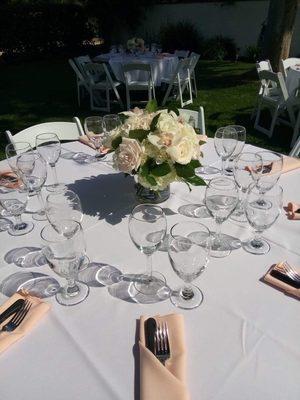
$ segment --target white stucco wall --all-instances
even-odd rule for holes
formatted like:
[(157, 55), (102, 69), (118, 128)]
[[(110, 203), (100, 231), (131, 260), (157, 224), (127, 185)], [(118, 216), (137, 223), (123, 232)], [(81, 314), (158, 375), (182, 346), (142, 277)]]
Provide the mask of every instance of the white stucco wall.
[[(269, 0), (264, 1), (253, 1), (237, 2), (233, 5), (221, 6), (220, 3), (198, 3), (176, 4), (163, 4), (154, 6), (147, 14), (146, 18), (139, 30), (140, 35), (145, 35), (145, 32), (157, 34), (161, 26), (169, 22), (189, 21), (195, 25), (204, 37), (220, 35), (233, 38), (242, 51), (246, 46), (256, 44), (258, 36), (260, 32), (261, 26), (267, 15)], [(291, 56), (300, 55), (300, 9), (298, 12), (291, 50)]]

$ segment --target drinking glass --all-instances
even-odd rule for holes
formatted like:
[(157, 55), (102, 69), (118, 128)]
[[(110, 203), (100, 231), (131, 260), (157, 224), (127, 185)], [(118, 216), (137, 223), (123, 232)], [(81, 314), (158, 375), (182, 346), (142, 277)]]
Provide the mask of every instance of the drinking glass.
[(105, 134), (104, 130), (103, 121), (102, 117), (98, 116), (91, 116), (84, 119), (84, 129), (87, 136), (96, 149), (95, 158), (99, 159), (104, 157), (106, 153), (101, 153), (101, 149), (103, 145), (103, 142)]
[(36, 194), (40, 204), (41, 208), (40, 210), (33, 214), (33, 219), (43, 221), (47, 219), (45, 214), (44, 205), (43, 199), (41, 194), (41, 190), (46, 180), (47, 176), (47, 169), (46, 164), (44, 160), (41, 155), (33, 152), (28, 152), (20, 155), (17, 159), (17, 168), (19, 172), (20, 177), (22, 180), (29, 193)]
[(33, 151), (33, 150), (29, 143), (27, 142), (15, 142), (7, 145), (5, 149), (6, 155), (7, 160), (10, 167), (14, 173), (18, 176), (19, 176), (18, 171), (19, 173), (17, 166), (17, 157), (24, 153), (29, 153)]
[(56, 294), (56, 299), (59, 304), (66, 306), (76, 305), (86, 299), (89, 293), (89, 287), (84, 283), (77, 280), (78, 272), (85, 259), (86, 253), (86, 246), (82, 228), (79, 222), (68, 220), (70, 221), (64, 224), (73, 226), (73, 234), (67, 237), (58, 233), (50, 224), (45, 226), (41, 231), (42, 247), (42, 251), (48, 262), (51, 269), (57, 274), (67, 280), (67, 285), (61, 289), (61, 291)]
[(199, 276), (205, 269), (209, 261), (209, 257), (211, 244), (210, 231), (206, 226), (200, 223), (187, 221), (175, 224), (171, 229), (168, 250), (169, 258), (174, 271), (185, 283), (184, 286), (172, 291), (170, 298), (172, 303), (179, 308), (190, 309), (197, 307), (203, 302), (203, 292), (196, 286), (190, 283)]
[(236, 147), (238, 138), (236, 130), (229, 126), (225, 127), (218, 128), (215, 134), (214, 141), (215, 150), (222, 161), (222, 167), (221, 174), (224, 175), (225, 173), (225, 162), (233, 153)]
[(47, 190), (51, 192), (59, 190), (62, 190), (66, 187), (62, 184), (58, 183), (56, 168), (56, 164), (60, 156), (61, 150), (61, 146), (60, 141), (58, 137), (55, 133), (49, 133), (43, 133), (36, 136), (36, 148), (38, 152), (46, 162), (46, 163), (50, 165), (53, 176), (54, 184), (47, 186)]
[(226, 127), (232, 129), (236, 130), (237, 136), (237, 143), (235, 148), (233, 152), (229, 158), (228, 157), (228, 162), (227, 166), (225, 170), (225, 174), (231, 176), (233, 175), (233, 163), (234, 161), (239, 155), (242, 151), (244, 147), (246, 139), (246, 128), (242, 126), (236, 125), (230, 125)]
[(262, 159), (258, 153), (243, 152), (237, 157), (234, 162), (234, 167), (233, 171), (236, 184), (240, 190), (240, 196), (238, 204), (236, 208), (232, 214), (230, 218), (237, 221), (242, 222), (247, 222), (244, 209), (245, 197), (249, 186), (255, 182), (259, 179), (259, 175), (256, 171), (261, 171), (262, 167)]
[(117, 128), (121, 125), (121, 120), (118, 114), (108, 114), (103, 117), (103, 127), (106, 134), (108, 136), (112, 135)]
[(0, 198), (0, 204), (10, 215), (15, 217), (16, 222), (7, 230), (10, 235), (14, 236), (18, 236), (26, 234), (32, 231), (34, 224), (31, 222), (24, 222), (21, 218), (21, 214), (25, 211), (28, 200), (28, 192), (24, 187), (14, 190), (12, 189), (4, 193), (1, 193)]
[(72, 230), (73, 224), (69, 225), (69, 221), (75, 221), (81, 223), (83, 219), (83, 215), (81, 203), (80, 199), (77, 194), (70, 190), (65, 190), (67, 191), (53, 193), (49, 194), (46, 199), (46, 206), (45, 208), (47, 217), (49, 221), (52, 226), (58, 233), (66, 236), (67, 237), (70, 233), (70, 226), (72, 235)]
[[(273, 188), (263, 194), (260, 191), (254, 183), (249, 188), (245, 205), (245, 210), (246, 216), (250, 225), (255, 231), (254, 237), (248, 241), (243, 243), (242, 245), (245, 250), (250, 253), (259, 255), (268, 253), (270, 249), (269, 243), (264, 239), (261, 236), (264, 231), (272, 226), (277, 219), (282, 209), (282, 202), (283, 190), (281, 186), (277, 185), (273, 186)], [(263, 205), (259, 200), (264, 200)]]
[(164, 277), (161, 273), (152, 270), (152, 255), (163, 241), (166, 235), (167, 223), (165, 215), (163, 211), (159, 206), (148, 204), (143, 204), (135, 207), (132, 212), (129, 218), (129, 231), (131, 239), (135, 245), (142, 253), (146, 255), (147, 261), (147, 266), (145, 274), (141, 277), (140, 281), (135, 283), (135, 286), (138, 291), (150, 297), (153, 296), (157, 296), (158, 292), (165, 287), (166, 282)]
[(262, 158), (262, 169), (259, 171), (257, 171), (259, 177), (256, 182), (256, 185), (261, 195), (261, 199), (257, 199), (258, 204), (265, 206), (264, 202), (263, 195), (273, 187), (278, 181), (281, 175), (283, 166), (283, 159), (282, 155), (274, 152), (268, 151), (261, 151), (256, 153)]
[(206, 188), (205, 197), (205, 203), (209, 212), (215, 220), (216, 224), (216, 230), (212, 244), (211, 257), (224, 257), (230, 254), (231, 250), (225, 235), (221, 234), (221, 227), (223, 222), (231, 215), (238, 203), (238, 188), (234, 181), (229, 178), (223, 177), (212, 179)]

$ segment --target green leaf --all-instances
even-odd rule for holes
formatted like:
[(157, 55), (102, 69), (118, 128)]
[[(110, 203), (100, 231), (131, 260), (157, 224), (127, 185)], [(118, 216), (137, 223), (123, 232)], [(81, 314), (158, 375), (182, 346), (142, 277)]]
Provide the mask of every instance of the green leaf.
[(153, 100), (150, 100), (147, 104), (145, 108), (148, 113), (156, 112), (158, 108), (158, 105), (156, 100), (155, 99), (151, 99)]
[(199, 143), (200, 146), (205, 144), (208, 142), (200, 140)]
[(156, 115), (152, 120), (150, 126), (150, 131), (153, 132), (156, 130), (156, 126), (159, 118), (160, 117), (160, 113)]
[(191, 161), (188, 165), (195, 169), (196, 168), (200, 167), (201, 165), (199, 161), (200, 160), (191, 160)]
[(185, 178), (186, 182), (187, 182), (195, 186), (206, 186), (206, 182), (201, 178), (198, 176), (195, 175), (187, 178)]
[(138, 129), (134, 129), (136, 130), (131, 130), (129, 133), (129, 138), (135, 139), (141, 142), (145, 139), (146, 139), (150, 131), (148, 130)]
[(122, 124), (124, 124), (129, 117), (129, 116), (126, 115), (122, 113), (119, 113), (119, 117), (120, 119)]
[(118, 148), (118, 147), (122, 141), (122, 137), (120, 136), (116, 137), (112, 142), (112, 147), (114, 150)]
[(176, 163), (174, 164), (176, 172), (178, 176), (186, 179), (195, 175), (194, 168), (188, 164), (187, 165), (183, 165)]
[(169, 105), (168, 108), (168, 112), (173, 111), (178, 117), (180, 114), (178, 108), (174, 105)]
[(150, 175), (147, 175), (145, 178), (151, 186), (156, 186), (157, 184), (156, 180), (155, 179), (155, 178)]
[(168, 163), (169, 162), (164, 162), (164, 163), (157, 165), (153, 168), (150, 169), (150, 173), (155, 176), (164, 176), (171, 172), (171, 169)]

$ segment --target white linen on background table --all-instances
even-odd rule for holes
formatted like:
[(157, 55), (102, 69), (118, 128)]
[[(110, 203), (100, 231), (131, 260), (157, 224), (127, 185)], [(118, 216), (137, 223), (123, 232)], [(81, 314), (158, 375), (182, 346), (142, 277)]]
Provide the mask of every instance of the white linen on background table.
[[(1, 381), (0, 390), (0, 400), (29, 399), (34, 400), (83, 400), (121, 400), (138, 399), (136, 360), (137, 321), (141, 314), (148, 315), (183, 312), (185, 320), (188, 366), (187, 377), (192, 400), (269, 400), (280, 399), (299, 400), (300, 394), (299, 376), (300, 366), (300, 331), (299, 302), (262, 283), (260, 279), (272, 264), (285, 259), (292, 264), (300, 266), (299, 236), (300, 222), (290, 221), (282, 214), (277, 223), (264, 235), (271, 243), (271, 251), (265, 256), (255, 256), (238, 249), (225, 259), (212, 259), (207, 269), (195, 282), (204, 292), (204, 303), (198, 308), (189, 312), (175, 309), (169, 301), (146, 305), (122, 300), (109, 293), (106, 287), (93, 285), (88, 299), (80, 304), (70, 308), (61, 306), (52, 298), (48, 298), (53, 307), (48, 314), (30, 334), (0, 356)], [(58, 163), (59, 180), (65, 182), (80, 195), (85, 213), (83, 225), (90, 259), (96, 262), (105, 262), (118, 267), (125, 273), (138, 273), (145, 269), (145, 260), (131, 242), (128, 232), (128, 216), (134, 205), (134, 193), (133, 180), (115, 172), (107, 162), (101, 161), (88, 165), (79, 165), (70, 159), (60, 159)], [(1, 240), (0, 245), (2, 260), (0, 271), (0, 281), (17, 272), (25, 272), (22, 268), (6, 263), (3, 257), (10, 250), (23, 246), (40, 246), (39, 234), (44, 223), (35, 221), (36, 226), (30, 234), (18, 237), (11, 237), (5, 232), (0, 233)], [(175, 222), (189, 219), (177, 213), (178, 207), (189, 203), (202, 202), (205, 188), (194, 188), (190, 194), (185, 184), (173, 183), (171, 187), (171, 198), (161, 205), (166, 209), (169, 229)], [(299, 170), (282, 175), (279, 183), (284, 187), (286, 200), (292, 200), (300, 203)], [(166, 252), (157, 252), (153, 257), (153, 266), (164, 274), (172, 288), (182, 283), (172, 270)], [(250, 237), (251, 231), (247, 226), (228, 221), (224, 225), (224, 232), (240, 238)], [(93, 154), (93, 150), (79, 143), (63, 144), (65, 149)], [(50, 275), (64, 282), (46, 266), (25, 269)], [(211, 141), (203, 149), (208, 160), (216, 159)], [(213, 228), (215, 224), (211, 218), (204, 218), (202, 222)], [(255, 151), (256, 147), (250, 146), (246, 150)], [(7, 299), (1, 292), (0, 301)], [(1, 161), (0, 166), (4, 166), (7, 162)]]

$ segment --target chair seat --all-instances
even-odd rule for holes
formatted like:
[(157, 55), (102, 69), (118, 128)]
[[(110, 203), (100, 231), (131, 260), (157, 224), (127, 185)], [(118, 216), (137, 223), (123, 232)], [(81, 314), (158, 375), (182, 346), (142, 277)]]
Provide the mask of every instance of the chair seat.
[[(108, 86), (108, 88), (109, 90), (113, 89), (110, 87), (109, 88), (108, 85), (107, 81), (100, 81), (98, 82), (94, 82), (96, 83), (92, 84), (93, 87), (102, 89), (106, 89)], [(121, 83), (117, 81), (113, 81), (112, 83), (114, 87), (117, 87), (121, 85)]]

